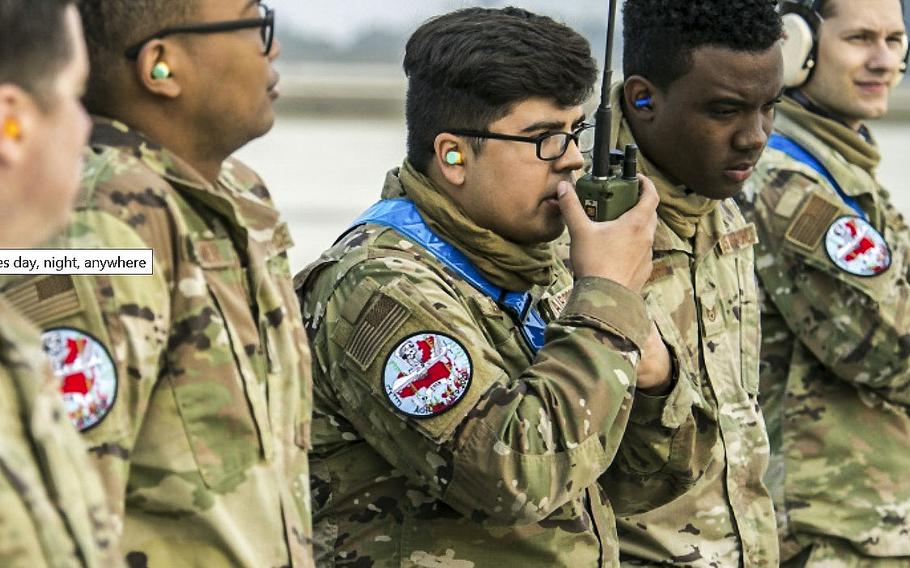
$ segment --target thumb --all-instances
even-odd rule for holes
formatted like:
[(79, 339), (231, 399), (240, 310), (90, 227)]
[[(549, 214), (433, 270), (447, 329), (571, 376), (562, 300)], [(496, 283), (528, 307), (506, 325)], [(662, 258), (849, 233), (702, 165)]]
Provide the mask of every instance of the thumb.
[(563, 181), (558, 183), (557, 190), (558, 201), (561, 213), (570, 233), (570, 237), (574, 238), (576, 230), (580, 228), (585, 224), (591, 222), (585, 213), (583, 208), (572, 185), (568, 182)]

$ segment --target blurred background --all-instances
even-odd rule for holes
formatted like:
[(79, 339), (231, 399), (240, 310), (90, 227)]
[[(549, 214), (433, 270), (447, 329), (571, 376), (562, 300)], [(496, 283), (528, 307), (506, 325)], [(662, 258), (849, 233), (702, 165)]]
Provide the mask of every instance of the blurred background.
[[(561, 20), (588, 37), (603, 68), (607, 0), (574, 0), (565, 3), (548, 0), (475, 1), (435, 0), (346, 0), (335, 2), (315, 2), (311, 0), (270, 0), (276, 11), (282, 54), (277, 66), (282, 76), (277, 120), (273, 131), (239, 151), (239, 157), (264, 176), (297, 244), (291, 252), (291, 268), (295, 272), (319, 256), (360, 212), (377, 200), (387, 170), (400, 164), (405, 152), (404, 98), (406, 82), (401, 66), (406, 39), (419, 23), (434, 15), (467, 6), (501, 7), (512, 4)], [(904, 157), (910, 137), (910, 80), (895, 91), (888, 119), (870, 124), (884, 156), (879, 172), (901, 210), (910, 213), (910, 192), (904, 187), (910, 175), (910, 161)], [(619, 69), (621, 50), (621, 28), (619, 24), (613, 69)]]

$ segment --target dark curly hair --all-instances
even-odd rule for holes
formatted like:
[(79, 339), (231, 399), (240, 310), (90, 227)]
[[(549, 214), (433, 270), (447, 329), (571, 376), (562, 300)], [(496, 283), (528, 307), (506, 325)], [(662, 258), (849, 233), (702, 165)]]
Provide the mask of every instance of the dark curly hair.
[(740, 51), (765, 51), (781, 38), (782, 26), (776, 0), (626, 0), (624, 4), (624, 46), (623, 69), (625, 76), (639, 75), (646, 78), (660, 88), (665, 88), (692, 68), (692, 51), (703, 46), (718, 46)]
[(75, 0), (82, 19), (91, 67), (85, 102), (90, 111), (105, 114), (109, 111), (108, 105), (117, 100), (120, 92), (119, 83), (125, 73), (131, 73), (123, 52), (130, 45), (168, 26), (188, 22), (198, 9), (197, 0)]
[[(406, 108), (409, 162), (425, 173), (433, 155), (435, 136), (448, 129), (484, 130), (491, 123), (507, 115), (516, 104), (531, 97), (543, 97), (565, 107), (581, 104), (590, 96), (597, 78), (597, 67), (586, 39), (568, 27), (553, 20), (521, 9), (508, 7), (503, 9), (468, 8), (433, 18), (416, 30), (407, 43), (403, 69), (409, 78)], [(471, 145), (477, 153), (482, 150), (482, 141), (476, 139)]]
[(18, 86), (33, 96), (38, 104), (45, 110), (53, 105), (54, 99), (52, 86), (59, 70), (71, 59), (74, 39), (66, 26), (65, 9), (71, 4), (71, 0), (0, 0), (0, 83), (10, 83)]

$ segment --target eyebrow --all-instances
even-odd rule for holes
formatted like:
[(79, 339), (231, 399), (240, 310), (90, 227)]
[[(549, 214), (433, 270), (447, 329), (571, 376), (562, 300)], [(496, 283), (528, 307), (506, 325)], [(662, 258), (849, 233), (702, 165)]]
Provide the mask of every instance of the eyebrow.
[(740, 107), (746, 107), (750, 106), (745, 100), (731, 97), (724, 97), (715, 99), (709, 101), (709, 104), (714, 105), (726, 105)]
[[(563, 128), (564, 123), (559, 121), (541, 121), (528, 126), (520, 132), (527, 133), (543, 130), (557, 130)], [(574, 125), (584, 122), (587, 115), (583, 114), (572, 123)]]
[[(841, 33), (845, 35), (861, 33), (862, 34), (871, 34), (878, 35), (881, 31), (880, 29), (876, 29), (863, 27), (858, 27), (856, 28), (850, 28), (846, 29)], [(885, 36), (900, 35), (906, 35), (906, 31), (903, 29), (893, 29), (893, 30), (885, 32)]]
[[(738, 108), (747, 108), (751, 107), (751, 104), (745, 100), (732, 97), (723, 97), (709, 101), (708, 105), (726, 105)], [(770, 99), (771, 101), (775, 101), (779, 99), (784, 95), (785, 90), (783, 87), (775, 96)]]

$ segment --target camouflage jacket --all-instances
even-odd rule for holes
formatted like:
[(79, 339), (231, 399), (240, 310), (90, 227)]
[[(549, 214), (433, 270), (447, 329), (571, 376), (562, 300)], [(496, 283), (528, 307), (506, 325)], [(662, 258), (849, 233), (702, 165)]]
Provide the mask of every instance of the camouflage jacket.
[[(615, 566), (619, 562), (612, 505), (624, 511), (643, 511), (672, 498), (692, 485), (695, 427), (691, 419), (677, 429), (658, 425), (664, 398), (648, 397), (629, 418), (635, 393), (635, 366), (651, 326), (640, 296), (608, 280), (584, 277), (573, 288), (570, 274), (560, 265), (554, 285), (530, 291), (548, 326), (545, 345), (535, 356), (525, 343), (512, 319), (495, 303), (410, 240), (385, 226), (363, 225), (350, 232), (297, 279), (314, 354), (313, 489), (316, 561), (318, 565), (397, 566)], [(387, 387), (387, 376), (400, 376), (401, 354), (418, 353), (415, 341), (446, 342), (457, 357), (445, 375), (461, 370), (469, 382), (448, 412), (417, 418), (406, 415)], [(400, 182), (393, 171), (383, 195), (400, 194)], [(595, 482), (613, 462), (611, 480), (601, 489)]]
[[(762, 404), (768, 418), (773, 450), (768, 482), (775, 497), (785, 558), (809, 544), (814, 536), (835, 537), (850, 542), (854, 548), (869, 556), (910, 556), (910, 368), (910, 287), (908, 281), (910, 233), (902, 216), (895, 211), (888, 194), (868, 172), (855, 166), (779, 111), (774, 128), (819, 159), (847, 196), (857, 200), (874, 230), (830, 257), (827, 244), (839, 242), (838, 231), (856, 223), (856, 213), (821, 173), (773, 148), (766, 151), (743, 197), (743, 212), (756, 222), (760, 237), (756, 265), (763, 292), (762, 321), (764, 328), (761, 375)], [(890, 268), (876, 275), (862, 276), (850, 256), (882, 236), (890, 251)]]
[(669, 400), (662, 418), (666, 426), (675, 424), (695, 406), (700, 427), (713, 432), (712, 460), (704, 476), (682, 497), (649, 513), (617, 520), (624, 565), (737, 566), (761, 568), (778, 565), (777, 540), (771, 499), (762, 481), (768, 462), (768, 441), (758, 401), (759, 308), (753, 266), (754, 226), (746, 224), (732, 200), (725, 200), (699, 222), (694, 240), (682, 239), (661, 220), (654, 242), (654, 269), (644, 292), (650, 315), (656, 322), (663, 338), (676, 357), (678, 380), (688, 386), (682, 396)]
[(60, 567), (76, 567), (103, 568), (121, 566), (120, 551), (98, 478), (88, 465), (83, 444), (67, 420), (58, 394), (57, 381), (53, 379), (42, 350), (38, 331), (0, 297), (0, 443), (0, 565), (11, 568)]
[(97, 119), (83, 176), (83, 186), (75, 217), (58, 246), (154, 249), (154, 276), (34, 276), (5, 290), (8, 298), (44, 329), (45, 349), (52, 359), (72, 420), (80, 429), (104, 481), (109, 504), (123, 526), (122, 546), (131, 566), (309, 566), (312, 562), (306, 451), (310, 413), (309, 355), (285, 251), (292, 243), (259, 178), (236, 161), (226, 161), (217, 184), (209, 184), (180, 159), (119, 123)]

